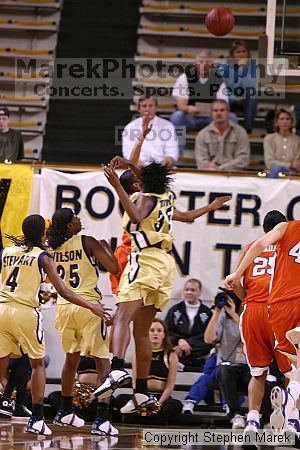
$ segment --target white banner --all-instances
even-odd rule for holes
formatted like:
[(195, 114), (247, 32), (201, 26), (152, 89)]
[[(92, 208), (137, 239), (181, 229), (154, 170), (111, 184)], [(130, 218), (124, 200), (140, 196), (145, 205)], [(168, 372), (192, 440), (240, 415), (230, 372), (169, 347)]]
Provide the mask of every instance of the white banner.
[[(182, 172), (176, 174), (173, 189), (177, 197), (176, 208), (183, 210), (198, 208), (211, 202), (217, 195), (230, 194), (232, 199), (225, 208), (211, 213), (198, 219), (192, 224), (175, 222), (174, 226), (175, 246), (175, 254), (177, 265), (177, 274), (172, 298), (180, 298), (184, 283), (189, 277), (201, 279), (204, 288), (202, 298), (208, 300), (212, 300), (227, 271), (231, 269), (241, 247), (263, 234), (262, 225), (264, 216), (270, 209), (278, 209), (291, 219), (300, 219), (300, 182), (296, 180), (281, 179), (275, 180), (252, 177), (229, 177), (225, 176)], [(118, 199), (113, 189), (107, 181), (102, 171), (76, 174), (69, 174), (43, 168), (40, 189), (40, 213), (45, 217), (51, 217), (56, 209), (65, 206), (73, 208), (82, 220), (84, 228), (83, 233), (99, 239), (103, 238), (115, 245), (121, 243), (121, 216)], [(100, 287), (104, 295), (110, 295), (110, 286), (106, 276), (101, 276)]]

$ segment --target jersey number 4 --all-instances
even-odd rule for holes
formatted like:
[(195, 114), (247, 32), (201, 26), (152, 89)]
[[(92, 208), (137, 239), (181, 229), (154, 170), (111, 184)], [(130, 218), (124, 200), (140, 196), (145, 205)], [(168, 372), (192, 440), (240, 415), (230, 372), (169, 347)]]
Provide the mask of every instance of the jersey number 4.
[(295, 261), (293, 262), (300, 264), (300, 242), (298, 242), (289, 252), (289, 256), (291, 256), (295, 258)]
[(18, 286), (18, 277), (20, 268), (19, 267), (15, 267), (6, 282), (6, 286), (9, 286), (10, 288), (10, 292), (15, 292)]

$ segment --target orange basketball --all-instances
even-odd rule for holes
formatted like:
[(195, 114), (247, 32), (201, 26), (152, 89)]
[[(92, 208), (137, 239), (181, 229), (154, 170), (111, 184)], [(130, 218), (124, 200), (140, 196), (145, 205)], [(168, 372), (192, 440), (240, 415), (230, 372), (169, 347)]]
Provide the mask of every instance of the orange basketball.
[(235, 20), (234, 16), (232, 12), (229, 8), (225, 7), (218, 7), (209, 11), (206, 17), (205, 22), (207, 28), (210, 33), (216, 36), (224, 36), (231, 32), (234, 26)]

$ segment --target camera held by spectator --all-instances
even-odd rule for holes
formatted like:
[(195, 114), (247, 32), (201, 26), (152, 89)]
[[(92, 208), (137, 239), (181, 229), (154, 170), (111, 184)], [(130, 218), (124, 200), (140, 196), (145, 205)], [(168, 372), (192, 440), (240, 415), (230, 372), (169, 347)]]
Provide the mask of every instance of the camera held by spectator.
[(215, 297), (214, 304), (213, 308), (216, 307), (220, 309), (226, 306), (230, 306), (229, 299), (229, 298), (233, 300), (235, 304), (237, 310), (238, 310), (241, 304), (241, 300), (239, 298), (234, 292), (221, 287), (219, 287), (220, 290)]

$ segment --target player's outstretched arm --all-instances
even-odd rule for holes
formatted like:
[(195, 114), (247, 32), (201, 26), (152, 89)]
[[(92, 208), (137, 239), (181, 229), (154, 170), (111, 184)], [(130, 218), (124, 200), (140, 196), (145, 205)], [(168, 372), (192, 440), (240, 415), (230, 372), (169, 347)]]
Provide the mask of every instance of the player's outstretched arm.
[(148, 215), (150, 211), (153, 206), (153, 198), (140, 195), (135, 205), (131, 200), (123, 188), (121, 184), (118, 176), (115, 171), (113, 167), (107, 166), (104, 169), (105, 175), (109, 182), (114, 188), (125, 210), (129, 216), (132, 223), (138, 223), (142, 220)]
[[(234, 281), (233, 288), (234, 293), (243, 301), (245, 298), (247, 294), (247, 292), (242, 285), (240, 279)], [(234, 271), (238, 268), (245, 255), (247, 251), (248, 246), (245, 246), (240, 252), (237, 260), (235, 263), (234, 267)]]
[(103, 265), (106, 270), (111, 273), (116, 275), (120, 270), (118, 262), (114, 255), (112, 250), (108, 243), (104, 240), (97, 241), (96, 239), (90, 236), (85, 236), (85, 245), (90, 256), (94, 256), (101, 265)]
[(194, 210), (185, 211), (185, 212), (179, 210), (175, 208), (174, 211), (173, 220), (183, 222), (192, 222), (196, 219), (208, 213), (209, 212), (220, 208), (227, 202), (231, 199), (231, 196), (221, 196), (223, 197), (218, 197), (212, 202), (208, 205)]
[(57, 273), (57, 270), (52, 259), (49, 256), (45, 255), (42, 260), (42, 267), (46, 274), (47, 274), (50, 281), (59, 295), (67, 300), (72, 303), (90, 310), (95, 314), (106, 320), (111, 318), (111, 314), (108, 312), (112, 309), (103, 306), (102, 304), (93, 304), (85, 300), (81, 297), (67, 288), (62, 280)]
[(225, 280), (225, 287), (228, 289), (234, 289), (234, 281), (240, 279), (245, 270), (264, 249), (268, 246), (274, 244), (282, 239), (287, 228), (288, 224), (287, 222), (282, 222), (277, 225), (269, 232), (254, 242), (247, 252), (239, 265), (232, 274), (228, 275)]
[(142, 130), (141, 134), (138, 138), (136, 143), (131, 153), (130, 157), (130, 161), (134, 164), (138, 165), (139, 162), (141, 149), (144, 141), (146, 137), (152, 129), (152, 125), (150, 125), (150, 121), (151, 121), (153, 117), (148, 113), (143, 114), (142, 123)]

